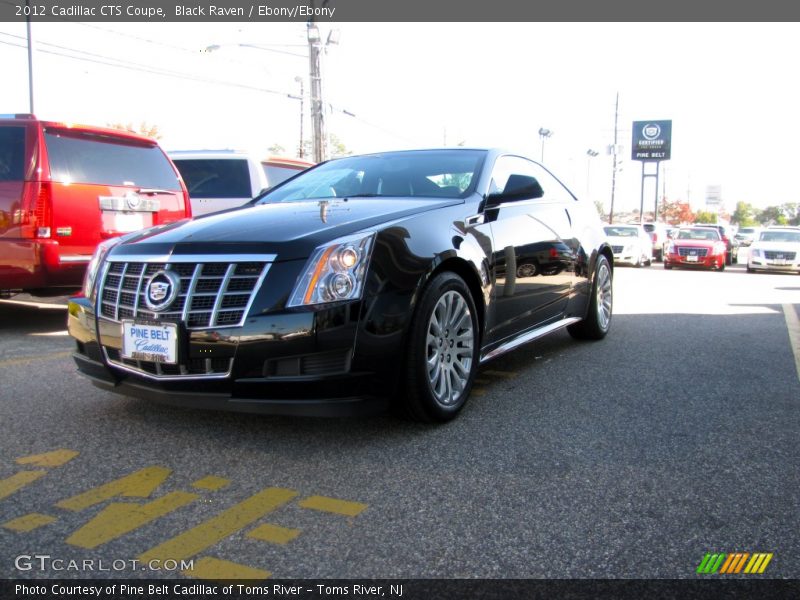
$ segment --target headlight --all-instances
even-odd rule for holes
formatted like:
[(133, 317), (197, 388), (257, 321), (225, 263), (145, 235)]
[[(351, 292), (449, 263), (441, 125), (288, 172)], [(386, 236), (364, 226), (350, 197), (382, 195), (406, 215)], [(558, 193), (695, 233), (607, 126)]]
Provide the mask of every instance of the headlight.
[(624, 252), (627, 254), (633, 253), (636, 251), (636, 247), (634, 244), (630, 244), (626, 246)]
[(317, 248), (309, 260), (288, 301), (288, 307), (300, 306), (357, 299), (361, 297), (375, 234), (371, 232), (339, 239)]
[(726, 253), (727, 249), (726, 244), (723, 242), (719, 242), (714, 244), (714, 253), (717, 254), (722, 254)]
[(761, 256), (761, 251), (758, 249), (751, 249), (750, 251), (750, 255), (751, 257), (760, 258)]
[(677, 253), (677, 249), (676, 245), (672, 242), (670, 242), (667, 247), (667, 254), (675, 254)]
[(94, 293), (97, 275), (104, 260), (107, 255), (112, 248), (121, 242), (120, 237), (116, 237), (105, 240), (98, 245), (88, 265), (84, 278), (82, 291), (84, 296), (91, 299)]

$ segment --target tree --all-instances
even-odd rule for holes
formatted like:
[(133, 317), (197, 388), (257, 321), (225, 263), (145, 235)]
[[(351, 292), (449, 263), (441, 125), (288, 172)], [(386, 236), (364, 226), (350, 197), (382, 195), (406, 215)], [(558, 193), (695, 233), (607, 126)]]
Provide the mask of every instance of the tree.
[(122, 124), (124, 123), (113, 123), (107, 124), (107, 127), (129, 132), (137, 133), (141, 135), (155, 139), (161, 139), (162, 136), (157, 125), (151, 125), (143, 121), (139, 125), (138, 129), (134, 127), (132, 123)]
[[(328, 150), (329, 158), (335, 158), (353, 155), (353, 151), (347, 149), (343, 142), (340, 140), (336, 134), (331, 133), (329, 136)], [(313, 156), (312, 141), (309, 139), (304, 141), (304, 154), (308, 157)]]
[(788, 220), (781, 206), (769, 206), (761, 211), (758, 217), (759, 222), (764, 225), (784, 225), (788, 224)]
[(679, 225), (683, 223), (690, 223), (694, 221), (694, 215), (691, 210), (689, 203), (679, 201), (663, 201), (660, 208), (660, 213), (665, 221), (673, 225)]
[(756, 225), (755, 210), (751, 204), (741, 201), (736, 203), (736, 208), (731, 218), (731, 222), (745, 227)]
[(698, 210), (694, 215), (694, 222), (712, 224), (717, 223), (717, 213), (702, 210)]
[(284, 156), (286, 153), (286, 149), (281, 145), (276, 143), (267, 148), (268, 152), (273, 155)]

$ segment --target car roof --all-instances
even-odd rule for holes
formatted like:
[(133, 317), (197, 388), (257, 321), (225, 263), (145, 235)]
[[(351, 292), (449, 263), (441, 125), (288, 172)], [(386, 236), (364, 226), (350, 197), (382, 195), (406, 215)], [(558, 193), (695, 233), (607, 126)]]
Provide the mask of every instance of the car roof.
[(94, 134), (99, 134), (105, 136), (118, 138), (149, 145), (158, 145), (157, 140), (151, 137), (145, 136), (130, 130), (84, 124), (56, 121), (41, 120), (32, 114), (21, 113), (19, 114), (4, 114), (0, 115), (0, 123), (6, 124), (11, 123), (23, 125), (33, 125), (40, 126), (46, 129), (53, 129), (74, 131), (79, 133)]
[(249, 159), (259, 162), (307, 168), (315, 164), (302, 159), (270, 155), (260, 159), (255, 153), (240, 150), (228, 149), (222, 149), (212, 150), (208, 150), (180, 150), (168, 151), (167, 153), (173, 160), (186, 159), (215, 159), (219, 160), (230, 159)]

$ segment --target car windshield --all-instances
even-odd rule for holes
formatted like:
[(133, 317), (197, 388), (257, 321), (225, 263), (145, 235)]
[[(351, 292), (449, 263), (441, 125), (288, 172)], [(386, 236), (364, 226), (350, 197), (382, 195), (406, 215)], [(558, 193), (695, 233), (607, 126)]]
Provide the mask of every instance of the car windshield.
[(604, 228), (607, 236), (611, 236), (620, 237), (638, 237), (639, 233), (638, 228), (634, 227), (612, 226), (608, 226)]
[(769, 242), (787, 242), (800, 243), (800, 231), (766, 231), (761, 233), (760, 241)]
[(716, 241), (721, 239), (719, 234), (716, 230), (708, 229), (683, 229), (678, 232), (677, 239), (688, 240), (703, 240)]
[(432, 150), (387, 153), (335, 159), (310, 169), (283, 185), (277, 187), (260, 198), (257, 203), (293, 202), (326, 198), (375, 197), (402, 197), (457, 198), (466, 197), (474, 188), (487, 152), (479, 150)]

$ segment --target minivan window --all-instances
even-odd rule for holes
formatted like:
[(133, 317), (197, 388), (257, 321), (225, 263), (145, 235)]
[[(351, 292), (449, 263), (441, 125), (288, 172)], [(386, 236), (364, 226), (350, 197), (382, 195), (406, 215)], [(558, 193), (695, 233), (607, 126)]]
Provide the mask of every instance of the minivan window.
[(174, 162), (182, 176), (191, 198), (195, 199), (210, 198), (251, 198), (252, 194), (247, 159), (175, 159)]
[(46, 132), (45, 139), (50, 162), (51, 176), (52, 180), (68, 183), (88, 183), (108, 185), (128, 185), (175, 191), (181, 191), (178, 179), (167, 158), (157, 146), (135, 145), (105, 137), (64, 135), (60, 133)]
[(25, 160), (24, 154), (25, 142), (25, 127), (0, 127), (0, 181), (19, 181), (23, 180), (23, 176)]
[(286, 167), (267, 164), (262, 163), (262, 167), (270, 186), (273, 187), (278, 184), (293, 176), (303, 169), (299, 169)]

